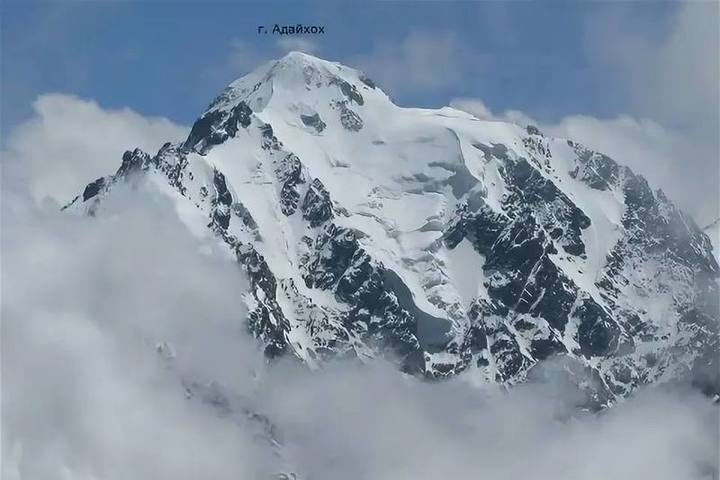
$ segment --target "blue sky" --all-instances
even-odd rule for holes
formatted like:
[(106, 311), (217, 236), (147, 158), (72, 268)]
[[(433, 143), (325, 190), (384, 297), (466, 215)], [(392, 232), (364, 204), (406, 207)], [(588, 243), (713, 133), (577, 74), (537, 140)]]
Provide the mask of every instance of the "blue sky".
[[(45, 170), (49, 159), (58, 159), (58, 138), (67, 143), (82, 130), (113, 146), (107, 162), (116, 162), (117, 149), (167, 141), (144, 133), (148, 125), (158, 126), (157, 132), (180, 131), (192, 123), (224, 86), (266, 61), (280, 56), (295, 48), (364, 70), (401, 106), (439, 107), (450, 104), (480, 116), (540, 125), (547, 134), (571, 138), (612, 156), (641, 173), (704, 222), (720, 216), (720, 166), (718, 162), (720, 25), (719, 3), (713, 0), (686, 2), (654, 1), (594, 2), (578, 1), (504, 1), (262, 2), (133, 0), (41, 2), (6, 0), (1, 4), (0, 54), (1, 148)], [(325, 35), (296, 36), (258, 35), (256, 27), (277, 25), (323, 25)], [(102, 175), (99, 154), (80, 163), (98, 166), (90, 175)], [(118, 138), (107, 138), (118, 121), (126, 127)], [(82, 123), (92, 116), (110, 121), (112, 126)], [(38, 138), (38, 122), (51, 137)], [(140, 114), (128, 121), (124, 107)], [(168, 119), (154, 124), (148, 117)], [(75, 152), (91, 151), (78, 144)], [(48, 185), (60, 183), (54, 178), (47, 178)], [(76, 166), (83, 179), (87, 172)]]
[(608, 4), (581, 2), (241, 2), (85, 2), (44, 3), (5, 1), (2, 8), (2, 86), (4, 131), (31, 114), (31, 102), (42, 92), (63, 92), (97, 100), (103, 107), (128, 107), (147, 115), (161, 115), (183, 124), (189, 124), (224, 85), (257, 63), (283, 54), (276, 35), (257, 35), (257, 25), (290, 24), (325, 25), (325, 35), (302, 37), (314, 43), (315, 55), (372, 70), (383, 70), (377, 56), (389, 62), (414, 47), (403, 42), (438, 46), (429, 62), (438, 64), (437, 76), (403, 85), (402, 71), (385, 83), (382, 73), (378, 80), (401, 105), (443, 106), (457, 96), (482, 98), (493, 110), (518, 109), (547, 122), (565, 115), (579, 113), (604, 117), (627, 112), (627, 93), (617, 87), (617, 71), (595, 57), (591, 45), (613, 42), (613, 29), (596, 28), (622, 20), (652, 43), (653, 36), (663, 36), (678, 5), (669, 2)]

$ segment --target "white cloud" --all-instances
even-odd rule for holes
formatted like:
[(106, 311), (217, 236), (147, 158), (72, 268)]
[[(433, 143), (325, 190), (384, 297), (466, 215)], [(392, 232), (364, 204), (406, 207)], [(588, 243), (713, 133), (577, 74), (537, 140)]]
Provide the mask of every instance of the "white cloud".
[(509, 122), (524, 126), (538, 123), (525, 113), (517, 110), (507, 110), (502, 113), (497, 114), (492, 112), (482, 99), (476, 98), (461, 97), (450, 100), (450, 106), (459, 110), (469, 113), (482, 120), (496, 120)]
[(609, 9), (609, 15), (598, 15), (591, 17), (587, 28), (586, 47), (592, 59), (599, 63), (599, 67), (614, 73), (609, 78), (614, 86), (624, 91), (638, 115), (653, 118), (671, 127), (680, 127), (716, 137), (718, 128), (720, 58), (719, 3), (710, 1), (680, 2), (675, 5), (676, 11), (661, 31), (652, 31), (636, 22), (630, 9)]
[(560, 128), (586, 136), (588, 143), (599, 142), (607, 152), (627, 148), (632, 154), (618, 159), (634, 167), (665, 190), (703, 224), (720, 216), (720, 145), (718, 137), (720, 126), (720, 18), (718, 2), (678, 2), (667, 24), (654, 31), (638, 27), (630, 9), (621, 8), (609, 10), (610, 15), (597, 15), (590, 18), (587, 31), (586, 47), (590, 57), (606, 75), (609, 88), (614, 88), (628, 99), (628, 113), (632, 112), (634, 119), (621, 116), (614, 120), (600, 121), (584, 117), (571, 117), (560, 122)]
[[(290, 463), (304, 478), (333, 479), (533, 478), (539, 480), (599, 480), (625, 478), (709, 480), (717, 469), (717, 407), (695, 393), (649, 390), (601, 415), (580, 412), (574, 406), (578, 395), (559, 377), (548, 374), (508, 392), (474, 387), (460, 379), (439, 383), (421, 382), (379, 361), (366, 365), (339, 362), (314, 373), (288, 359), (268, 365), (243, 327), (245, 311), (239, 293), (247, 286), (239, 268), (211, 239), (196, 239), (179, 220), (170, 201), (142, 183), (119, 188), (95, 218), (82, 218), (59, 212), (56, 204), (36, 204), (20, 183), (3, 190), (2, 415), (2, 478), (36, 480), (59, 478), (71, 480), (269, 478), (281, 461)], [(228, 398), (269, 417), (281, 446), (282, 459), (239, 410), (232, 414), (185, 395), (182, 379), (213, 383), (228, 392)], [(90, 163), (96, 154), (93, 138), (75, 134), (65, 147), (82, 158), (58, 156), (58, 167)], [(48, 175), (15, 155), (16, 168), (25, 170), (25, 179)], [(101, 132), (118, 122), (113, 113), (102, 111), (95, 129)], [(54, 141), (56, 133), (44, 127), (32, 138), (41, 145)], [(159, 342), (171, 344), (175, 359), (169, 362), (155, 351)], [(38, 116), (9, 136), (23, 135), (43, 118), (41, 109)], [(77, 101), (74, 106), (82, 111), (87, 105)]]
[[(121, 192), (107, 204), (104, 212), (94, 219), (74, 217), (47, 203), (38, 207), (29, 198), (12, 192), (3, 198), (10, 204), (3, 217), (2, 389), (3, 393), (3, 478), (40, 479), (53, 478), (84, 479), (219, 478), (256, 478), (267, 471), (269, 453), (234, 423), (203, 404), (186, 399), (180, 378), (187, 376), (249, 386), (254, 365), (263, 366), (259, 351), (244, 337), (244, 308), (237, 293), (246, 287), (241, 271), (227, 255), (198, 253), (204, 244), (189, 234), (166, 199), (141, 187)], [(155, 350), (160, 342), (169, 342), (178, 358), (171, 368)]]
[(316, 42), (306, 38), (298, 37), (284, 37), (277, 40), (277, 45), (280, 50), (284, 52), (295, 51), (299, 51), (310, 54), (314, 54), (318, 51), (319, 47)]
[(611, 7), (594, 10), (586, 26), (585, 49), (598, 77), (603, 79), (609, 91), (614, 91), (627, 102), (626, 111), (611, 118), (598, 118), (588, 115), (570, 115), (552, 123), (536, 121), (521, 111), (508, 111), (493, 114), (479, 99), (455, 99), (450, 105), (483, 118), (496, 118), (524, 125), (535, 124), (547, 133), (576, 140), (604, 153), (645, 176), (654, 187), (661, 188), (685, 210), (692, 214), (701, 226), (720, 216), (720, 150), (718, 140), (720, 101), (718, 97), (720, 49), (718, 2), (678, 2), (666, 25), (641, 23), (634, 15), (638, 11), (629, 4), (616, 4)]
[(473, 55), (466, 49), (453, 32), (431, 32), (419, 30), (412, 30), (400, 42), (392, 41), (379, 42), (372, 52), (352, 58), (351, 63), (360, 67), (386, 90), (407, 92), (420, 91), (456, 85), (463, 79), (469, 68), (477, 68), (481, 60), (478, 56)]
[[(164, 118), (145, 117), (129, 109), (109, 110), (101, 108), (97, 103), (70, 95), (58, 94), (46, 94), (39, 97), (33, 104), (35, 116), (15, 129), (8, 138), (6, 151), (2, 152), (5, 182), (28, 182), (34, 198), (39, 201), (47, 197), (64, 204), (81, 192), (85, 185), (96, 178), (113, 173), (119, 166), (123, 151), (137, 147), (153, 153), (167, 141), (179, 141), (187, 135), (187, 129), (179, 126)], [(25, 179), (18, 177), (22, 171), (18, 166), (26, 167)]]
[(718, 200), (720, 196), (720, 184), (717, 177), (716, 157), (711, 146), (696, 141), (684, 133), (669, 129), (654, 121), (647, 119), (637, 119), (624, 114), (610, 120), (583, 115), (564, 116), (558, 123), (541, 123), (521, 111), (511, 110), (496, 114), (490, 111), (481, 99), (459, 98), (451, 101), (450, 106), (472, 114), (481, 119), (507, 121), (524, 126), (536, 125), (545, 133), (556, 137), (572, 139), (613, 158), (618, 162), (645, 176), (654, 188), (661, 188), (686, 211), (693, 215), (701, 226), (718, 217)]
[(558, 124), (543, 127), (549, 134), (578, 140), (591, 148), (602, 152), (645, 176), (654, 188), (661, 188), (685, 210), (694, 215), (701, 226), (718, 217), (720, 193), (718, 188), (717, 165), (706, 160), (716, 155), (712, 147), (698, 142), (684, 134), (667, 128), (651, 120), (634, 118), (623, 115), (616, 118), (604, 120), (586, 116), (571, 116), (563, 118)]
[(648, 392), (602, 415), (582, 414), (572, 408), (573, 393), (555, 378), (547, 383), (532, 383), (507, 392), (479, 390), (459, 380), (435, 384), (423, 383), (379, 365), (350, 366), (337, 365), (313, 374), (278, 369), (264, 386), (267, 390), (261, 398), (271, 415), (283, 428), (284, 438), (293, 446), (292, 459), (303, 467), (310, 478), (322, 479), (475, 478), (505, 479), (530, 478), (545, 480), (601, 480), (613, 478), (669, 480), (680, 478), (711, 478), (708, 473), (716, 461), (717, 434), (703, 422), (715, 422), (717, 412), (697, 396), (668, 392)]
[(214, 89), (221, 89), (229, 84), (234, 80), (248, 73), (269, 59), (258, 50), (256, 46), (246, 41), (234, 37), (230, 42), (228, 48), (228, 53), (216, 64), (211, 65), (201, 72), (202, 86), (200, 91), (204, 96), (217, 94), (217, 91), (208, 90), (208, 85), (212, 85)]
[(450, 106), (459, 110), (469, 113), (482, 120), (491, 120), (496, 117), (484, 102), (484, 101), (478, 98), (456, 98), (451, 100)]
[(225, 68), (230, 76), (228, 83), (238, 77), (249, 72), (264, 60), (252, 44), (239, 39), (233, 39), (230, 44), (230, 51), (226, 59), (226, 63)]

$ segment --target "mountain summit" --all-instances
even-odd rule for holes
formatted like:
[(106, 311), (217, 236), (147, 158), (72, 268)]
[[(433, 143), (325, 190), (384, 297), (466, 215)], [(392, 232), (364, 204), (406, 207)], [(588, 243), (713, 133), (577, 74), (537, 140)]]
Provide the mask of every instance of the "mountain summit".
[(601, 405), (626, 395), (642, 384), (688, 378), (707, 392), (720, 392), (716, 361), (718, 350), (718, 267), (708, 237), (660, 191), (654, 191), (644, 178), (606, 156), (570, 140), (548, 137), (536, 128), (479, 119), (453, 108), (419, 109), (397, 107), (368, 77), (356, 70), (294, 51), (231, 83), (197, 120), (184, 143), (164, 145), (154, 156), (137, 149), (125, 153), (117, 173), (91, 182), (65, 209), (101, 215), (104, 199), (129, 178), (145, 179), (185, 211), (189, 228), (209, 228), (234, 255), (248, 276), (250, 287), (243, 294), (250, 312), (246, 325), (271, 356), (292, 354), (313, 367), (335, 356), (390, 357), (405, 371), (430, 377), (467, 375), (475, 381), (513, 384), (524, 380), (537, 362), (555, 355), (567, 359)]

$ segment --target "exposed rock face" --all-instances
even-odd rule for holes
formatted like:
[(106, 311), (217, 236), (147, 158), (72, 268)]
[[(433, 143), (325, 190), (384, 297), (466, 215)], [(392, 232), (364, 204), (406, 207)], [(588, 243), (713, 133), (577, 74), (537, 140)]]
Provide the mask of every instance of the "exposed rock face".
[[(718, 269), (708, 237), (660, 191), (653, 191), (645, 179), (607, 157), (570, 141), (546, 137), (537, 128), (478, 121), (451, 109), (433, 111), (398, 108), (365, 76), (346, 67), (295, 53), (232, 84), (197, 121), (185, 143), (165, 146), (153, 157), (137, 149), (126, 153), (116, 174), (93, 181), (67, 208), (98, 215), (104, 197), (130, 176), (152, 177), (170, 185), (168, 196), (199, 209), (207, 219), (207, 225), (234, 253), (250, 279), (248, 328), (265, 346), (268, 355), (293, 354), (313, 366), (330, 356), (390, 356), (406, 371), (433, 377), (468, 374), (486, 381), (511, 384), (523, 381), (537, 361), (563, 354), (583, 366), (596, 401), (601, 405), (646, 383), (688, 377), (707, 394), (720, 392), (718, 373)], [(316, 113), (298, 118), (298, 102), (312, 106)]]
[(98, 194), (105, 186), (105, 179), (106, 178), (102, 177), (87, 185), (83, 192), (82, 197), (84, 203), (89, 200)]
[(311, 227), (316, 227), (324, 223), (333, 217), (333, 209), (329, 194), (320, 180), (316, 178), (311, 184), (305, 195), (302, 205), (303, 218), (308, 221)]
[(320, 118), (319, 114), (316, 113), (312, 115), (300, 115), (301, 120), (306, 126), (313, 127), (319, 133), (325, 129), (326, 125)]
[(252, 112), (244, 102), (240, 102), (228, 111), (220, 110), (209, 111), (196, 121), (184, 145), (187, 148), (196, 148), (200, 151), (205, 151), (211, 146), (220, 144), (237, 133), (238, 128), (247, 128), (250, 124), (250, 116)]
[(340, 112), (340, 120), (342, 125), (346, 130), (356, 132), (362, 129), (363, 125), (363, 122), (359, 115), (347, 106), (347, 102), (337, 102), (337, 107)]

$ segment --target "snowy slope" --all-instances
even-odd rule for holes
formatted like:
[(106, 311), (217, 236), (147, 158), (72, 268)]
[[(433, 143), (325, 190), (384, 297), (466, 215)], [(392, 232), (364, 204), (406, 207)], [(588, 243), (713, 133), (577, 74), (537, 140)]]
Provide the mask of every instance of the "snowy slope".
[[(718, 267), (707, 236), (659, 191), (653, 191), (641, 177), (607, 157), (568, 140), (546, 137), (535, 128), (479, 119), (451, 108), (433, 110), (398, 107), (360, 71), (293, 51), (232, 83), (197, 121), (184, 144), (164, 146), (154, 158), (138, 150), (126, 153), (117, 174), (93, 182), (67, 209), (96, 214), (115, 183), (142, 176), (173, 198), (194, 235), (208, 227), (233, 251), (250, 276), (251, 290), (244, 294), (251, 312), (249, 328), (267, 347), (268, 356), (289, 352), (315, 367), (331, 355), (390, 356), (406, 371), (433, 376), (464, 374), (485, 381), (511, 384), (523, 380), (534, 363), (552, 355), (568, 355), (586, 367), (602, 402), (628, 393), (640, 384), (676, 378), (707, 369), (717, 355)], [(717, 392), (719, 380), (702, 375), (701, 387)]]
[(712, 246), (713, 244), (713, 249), (716, 260), (720, 261), (720, 217), (712, 222), (703, 227), (703, 231), (711, 240)]

